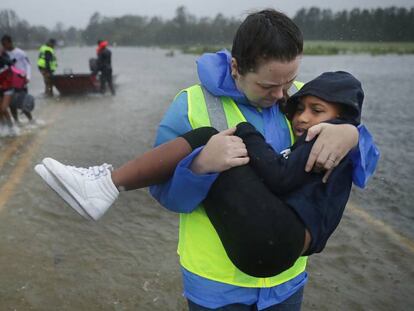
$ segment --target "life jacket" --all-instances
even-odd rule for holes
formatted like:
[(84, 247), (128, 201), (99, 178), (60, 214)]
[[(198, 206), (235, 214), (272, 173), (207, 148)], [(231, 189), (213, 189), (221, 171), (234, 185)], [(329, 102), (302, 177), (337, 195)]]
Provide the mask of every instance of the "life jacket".
[(50, 69), (53, 73), (57, 68), (57, 62), (54, 49), (51, 47), (47, 45), (42, 45), (39, 50), (38, 62), (37, 63), (38, 67), (42, 69), (46, 69), (46, 52), (50, 52), (52, 54), (52, 58), (49, 63)]
[[(292, 279), (304, 271), (306, 266), (307, 257), (300, 257), (292, 267), (276, 276), (265, 278), (259, 278), (248, 275), (240, 271), (231, 261), (228, 257), (218, 235), (208, 217), (201, 203), (193, 212), (180, 214), (179, 240), (178, 249), (181, 264), (184, 268), (193, 273), (211, 280), (243, 287), (273, 287)], [(193, 129), (204, 126), (212, 126), (220, 130), (234, 126), (246, 120), (236, 103), (229, 97), (215, 97), (200, 85), (195, 85), (182, 91), (187, 93), (188, 103), (188, 117), (190, 125)], [(285, 118), (288, 127), (292, 133), (289, 121)], [(296, 88), (300, 88), (301, 83), (295, 83)], [(295, 140), (291, 134), (291, 144)]]
[(25, 77), (25, 72), (14, 67), (15, 66), (9, 66), (11, 67), (6, 67), (0, 74), (0, 89), (4, 91), (6, 90), (13, 89), (22, 89), (26, 86), (27, 81)]

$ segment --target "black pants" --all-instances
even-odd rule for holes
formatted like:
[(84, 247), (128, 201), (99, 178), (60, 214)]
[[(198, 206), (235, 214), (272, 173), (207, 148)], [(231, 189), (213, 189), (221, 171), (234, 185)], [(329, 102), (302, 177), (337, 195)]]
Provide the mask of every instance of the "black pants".
[[(245, 273), (257, 277), (268, 277), (276, 275), (286, 270), (293, 265), (303, 250), (305, 235), (305, 226), (293, 210), (282, 201), (279, 197), (269, 190), (250, 164), (227, 170), (221, 173), (212, 186), (207, 197), (203, 203), (207, 214), (218, 234), (228, 256), (235, 266)], [(199, 135), (195, 140), (190, 133), (183, 135), (193, 148), (206, 144), (208, 140), (213, 134), (218, 132), (208, 127), (207, 135)], [(261, 135), (249, 137), (250, 143), (246, 144), (249, 154), (253, 151), (248, 148), (256, 148), (260, 150), (268, 146)], [(238, 128), (235, 134), (243, 139), (243, 135), (238, 135), (246, 127), (252, 127), (249, 123), (238, 124)]]
[(53, 96), (53, 72), (52, 72), (49, 70), (42, 68), (39, 67), (39, 71), (40, 71), (43, 77), (45, 88), (45, 95), (48, 96)]
[(113, 86), (112, 77), (112, 69), (104, 69), (106, 70), (102, 70), (100, 76), (100, 89), (101, 93), (105, 93), (106, 89), (106, 84), (108, 84), (110, 90), (112, 95), (115, 95), (115, 91)]
[(27, 118), (30, 122), (33, 118), (31, 112), (28, 111), (24, 109), (23, 104), (24, 100), (28, 93), (28, 88), (23, 88), (25, 89), (16, 90), (13, 96), (12, 102), (9, 107), (14, 120), (19, 123), (18, 110), (19, 108), (22, 112)]

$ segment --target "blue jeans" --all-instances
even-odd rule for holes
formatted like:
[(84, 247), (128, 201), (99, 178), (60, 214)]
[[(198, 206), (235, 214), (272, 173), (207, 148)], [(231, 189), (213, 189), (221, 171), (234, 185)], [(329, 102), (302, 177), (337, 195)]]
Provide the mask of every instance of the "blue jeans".
[[(303, 287), (294, 294), (286, 300), (280, 303), (281, 304), (274, 305), (260, 311), (300, 311), (303, 298), (303, 292), (304, 288)], [(188, 301), (189, 311), (207, 311), (211, 310), (226, 311), (256, 311), (258, 310), (256, 305), (233, 304), (224, 306), (216, 309), (212, 309), (201, 306), (196, 304), (189, 300)]]

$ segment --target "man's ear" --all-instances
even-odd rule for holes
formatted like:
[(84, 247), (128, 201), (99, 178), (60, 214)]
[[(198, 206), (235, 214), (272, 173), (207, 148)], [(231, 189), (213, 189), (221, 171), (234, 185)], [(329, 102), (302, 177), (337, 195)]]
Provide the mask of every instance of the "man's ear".
[(237, 60), (233, 57), (232, 56), (231, 63), (231, 74), (233, 78), (233, 79), (237, 79), (239, 75), (238, 68)]

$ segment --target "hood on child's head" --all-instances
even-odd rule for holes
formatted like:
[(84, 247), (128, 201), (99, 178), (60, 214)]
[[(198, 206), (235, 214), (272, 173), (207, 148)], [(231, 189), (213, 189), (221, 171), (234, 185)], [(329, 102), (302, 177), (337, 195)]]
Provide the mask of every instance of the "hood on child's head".
[(338, 104), (342, 108), (341, 118), (350, 122), (356, 125), (360, 124), (361, 113), (364, 96), (364, 93), (360, 81), (351, 74), (344, 71), (338, 71), (336, 72), (326, 72), (305, 84), (299, 91), (289, 98), (286, 104), (286, 112), (289, 117), (292, 117), (296, 110), (298, 102), (301, 97), (309, 95), (317, 97), (325, 101)]

